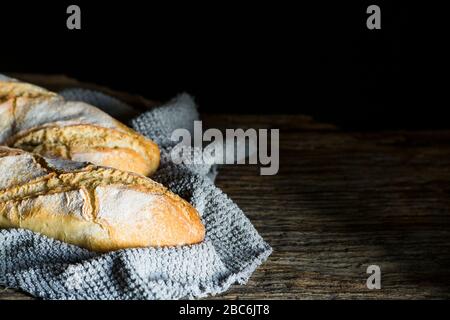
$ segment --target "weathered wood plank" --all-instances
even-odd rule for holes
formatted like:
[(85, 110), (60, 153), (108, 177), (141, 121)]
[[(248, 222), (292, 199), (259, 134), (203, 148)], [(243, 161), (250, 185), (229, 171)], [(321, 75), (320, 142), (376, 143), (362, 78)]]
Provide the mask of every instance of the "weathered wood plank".
[[(255, 275), (247, 286), (236, 287), (225, 295), (229, 298), (448, 298), (450, 294), (450, 198), (450, 155), (449, 132), (360, 134), (340, 133), (293, 133), (281, 134), (281, 166), (279, 175), (272, 177), (261, 177), (244, 166), (223, 167), (217, 183), (239, 203), (260, 232), (273, 246), (274, 252), (269, 261)], [(365, 287), (366, 269), (369, 264), (381, 265), (383, 288), (374, 292)]]

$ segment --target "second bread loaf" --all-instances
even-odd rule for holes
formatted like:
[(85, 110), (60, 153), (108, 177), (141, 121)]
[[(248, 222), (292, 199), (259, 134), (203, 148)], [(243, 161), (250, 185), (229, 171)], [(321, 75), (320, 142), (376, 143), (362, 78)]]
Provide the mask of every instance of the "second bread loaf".
[(0, 80), (0, 144), (40, 154), (47, 157), (56, 157), (78, 161), (91, 162), (98, 165), (111, 167), (144, 175), (150, 175), (158, 168), (160, 157), (159, 147), (152, 141), (142, 136), (97, 108), (86, 103), (65, 101), (62, 97), (37, 86), (12, 80)]

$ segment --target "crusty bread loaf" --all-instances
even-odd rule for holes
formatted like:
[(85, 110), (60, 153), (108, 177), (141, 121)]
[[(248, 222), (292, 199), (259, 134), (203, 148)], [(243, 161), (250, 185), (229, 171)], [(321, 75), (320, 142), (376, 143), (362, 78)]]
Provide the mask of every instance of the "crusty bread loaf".
[(197, 211), (187, 202), (151, 179), (140, 175), (111, 168), (97, 166), (90, 164), (58, 159), (49, 159), (20, 150), (0, 146), (0, 228), (25, 228), (45, 235), (49, 237), (96, 251), (108, 251), (125, 248), (155, 246), (170, 246), (192, 244), (200, 242), (204, 239), (205, 230)]
[(21, 149), (40, 154), (47, 157), (58, 157), (71, 160), (92, 162), (97, 165), (113, 167), (122, 170), (134, 172), (145, 175), (149, 175), (156, 171), (159, 164), (160, 155), (158, 146), (152, 141), (140, 135), (97, 108), (85, 103), (65, 101), (61, 96), (33, 85), (12, 80), (10, 81), (0, 81), (0, 144)]

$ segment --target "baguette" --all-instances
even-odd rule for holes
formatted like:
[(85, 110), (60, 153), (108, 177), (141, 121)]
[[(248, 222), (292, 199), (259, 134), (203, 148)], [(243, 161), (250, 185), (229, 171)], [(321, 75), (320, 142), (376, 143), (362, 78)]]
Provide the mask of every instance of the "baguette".
[(144, 176), (112, 168), (60, 159), (49, 159), (20, 150), (0, 146), (0, 228), (25, 228), (49, 237), (95, 251), (103, 252), (127, 248), (155, 246), (171, 246), (193, 244), (203, 241), (205, 230), (198, 213), (190, 204), (158, 183)]
[(21, 149), (48, 157), (57, 157), (70, 160), (91, 162), (97, 165), (111, 167), (144, 175), (150, 175), (155, 172), (159, 165), (160, 153), (158, 146), (152, 141), (142, 136), (97, 108), (85, 103), (66, 101), (60, 96), (54, 93), (33, 85), (12, 80), (2, 80), (0, 84), (0, 144)]

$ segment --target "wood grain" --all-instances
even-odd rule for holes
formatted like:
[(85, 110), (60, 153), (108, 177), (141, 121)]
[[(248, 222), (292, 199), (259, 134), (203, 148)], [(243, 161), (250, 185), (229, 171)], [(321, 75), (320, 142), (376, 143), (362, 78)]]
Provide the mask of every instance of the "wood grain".
[[(277, 176), (260, 176), (258, 165), (227, 165), (221, 167), (217, 183), (244, 211), (264, 238), (272, 245), (274, 252), (267, 262), (258, 269), (245, 286), (234, 286), (225, 294), (210, 299), (391, 299), (450, 298), (450, 131), (390, 132), (369, 133), (343, 132), (331, 125), (316, 123), (309, 117), (298, 115), (246, 115), (203, 115), (206, 125), (220, 128), (280, 128), (280, 170)], [(366, 286), (366, 267), (372, 264), (380, 265), (382, 274), (382, 289), (369, 291)], [(22, 299), (30, 296), (10, 289), (2, 289), (0, 299)], [(45, 85), (48, 78), (41, 78), (41, 84)]]

